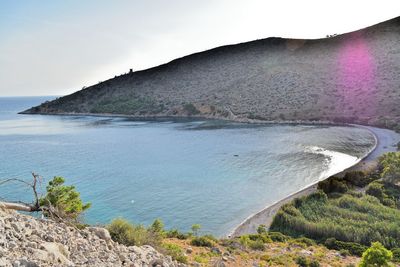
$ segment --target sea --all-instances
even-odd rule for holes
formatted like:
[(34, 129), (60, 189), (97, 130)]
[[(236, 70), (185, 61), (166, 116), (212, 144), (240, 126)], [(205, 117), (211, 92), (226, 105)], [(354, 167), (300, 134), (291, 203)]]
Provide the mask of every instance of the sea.
[[(83, 200), (92, 204), (82, 218), (86, 223), (102, 225), (109, 223), (113, 218), (122, 217), (138, 224), (148, 225), (157, 218), (162, 219), (168, 229), (175, 228), (187, 232), (193, 224), (201, 224), (203, 234), (226, 235), (247, 218), (253, 214), (289, 195), (345, 169), (355, 164), (375, 146), (374, 136), (366, 129), (347, 126), (262, 124), (247, 124), (214, 120), (186, 119), (141, 120), (119, 117), (32, 115), (18, 115), (19, 112), (55, 97), (2, 97), (0, 101), (0, 179), (16, 178), (31, 181), (31, 172), (39, 174), (42, 178), (40, 188), (44, 193), (47, 182), (55, 176), (63, 176), (67, 185), (75, 185)], [(0, 200), (31, 202), (33, 197), (29, 188), (21, 184), (0, 184)]]

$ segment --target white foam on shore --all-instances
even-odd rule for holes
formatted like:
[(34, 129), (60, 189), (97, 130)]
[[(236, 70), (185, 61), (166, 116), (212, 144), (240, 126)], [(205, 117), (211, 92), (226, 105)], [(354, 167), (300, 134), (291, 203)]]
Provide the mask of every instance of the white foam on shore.
[(338, 173), (339, 173), (356, 164), (362, 159), (360, 158), (343, 153), (335, 151), (325, 149), (315, 146), (311, 147), (306, 147), (305, 151), (318, 154), (321, 154), (327, 157), (326, 159), (328, 166), (327, 170), (323, 171), (320, 176), (318, 180), (319, 181), (323, 180)]
[[(318, 180), (303, 187), (299, 190), (267, 206), (260, 211), (250, 215), (241, 223), (231, 231), (227, 235), (228, 238), (232, 237), (239, 228), (258, 214), (263, 212), (268, 209), (287, 199), (292, 197), (307, 189), (332, 176), (342, 172), (350, 168), (369, 156), (378, 146), (378, 138), (374, 131), (373, 131), (368, 127), (362, 126), (358, 128), (362, 128), (367, 129), (371, 133), (374, 138), (374, 145), (364, 156), (360, 158), (343, 153), (335, 151), (325, 149), (315, 146), (306, 147), (305, 151), (313, 153), (322, 154), (328, 157), (329, 162), (329, 166), (326, 170), (322, 172), (318, 179)], [(359, 125), (352, 125), (357, 127)]]

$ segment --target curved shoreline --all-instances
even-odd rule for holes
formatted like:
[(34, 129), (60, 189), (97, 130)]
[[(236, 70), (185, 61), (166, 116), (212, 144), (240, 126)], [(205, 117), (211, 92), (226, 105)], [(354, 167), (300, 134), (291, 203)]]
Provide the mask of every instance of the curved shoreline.
[[(112, 118), (124, 118), (142, 121), (149, 121), (153, 120), (157, 121), (168, 120), (217, 120), (240, 123), (256, 124), (299, 125), (314, 125), (337, 126), (345, 126), (362, 128), (368, 130), (373, 136), (375, 140), (375, 145), (364, 157), (359, 159), (356, 163), (342, 171), (320, 180), (321, 181), (335, 175), (343, 174), (347, 171), (355, 171), (357, 170), (366, 171), (374, 169), (378, 164), (378, 158), (384, 153), (398, 150), (394, 148), (400, 140), (400, 135), (392, 130), (367, 125), (363, 125), (352, 123), (344, 123), (329, 121), (310, 121), (306, 120), (286, 121), (271, 121), (243, 118), (235, 116), (227, 118), (227, 117), (197, 115), (193, 116), (172, 115), (157, 115), (151, 116), (145, 115), (139, 116), (135, 115), (119, 114), (89, 113), (37, 113), (19, 112), (19, 114), (26, 115), (77, 116), (101, 117)], [(289, 195), (280, 200), (249, 216), (241, 223), (227, 234), (228, 238), (256, 232), (257, 228), (261, 223), (268, 227), (272, 222), (273, 218), (280, 208), (280, 207), (296, 198), (311, 194), (316, 191), (318, 182), (316, 182), (306, 186), (300, 190)], [(392, 143), (388, 144), (391, 139)]]
[[(348, 124), (350, 126), (366, 129), (374, 136), (375, 144), (365, 156), (361, 158), (353, 165), (333, 175), (338, 175), (343, 174), (348, 171), (357, 170), (362, 170), (367, 171), (376, 167), (377, 165), (378, 158), (384, 153), (398, 150), (394, 145), (400, 140), (400, 135), (391, 130), (362, 125)], [(258, 212), (249, 216), (240, 224), (228, 234), (228, 237), (235, 237), (247, 234), (256, 233), (257, 228), (260, 224), (264, 224), (269, 228), (274, 216), (283, 205), (292, 201), (293, 199), (311, 194), (316, 191), (318, 182), (315, 182), (288, 196), (265, 207), (265, 208)], [(320, 180), (321, 181), (330, 177), (330, 176)]]

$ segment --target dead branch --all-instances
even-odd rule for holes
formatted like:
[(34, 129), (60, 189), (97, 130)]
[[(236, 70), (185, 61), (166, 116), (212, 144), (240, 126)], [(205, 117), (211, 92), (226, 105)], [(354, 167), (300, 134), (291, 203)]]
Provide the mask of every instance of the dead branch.
[(39, 195), (37, 190), (37, 186), (41, 181), (41, 177), (38, 175), (32, 172), (33, 181), (30, 183), (21, 179), (15, 178), (6, 179), (1, 181), (0, 180), (0, 185), (6, 184), (7, 183), (14, 182), (21, 183), (31, 188), (34, 196), (34, 202), (31, 204), (20, 202), (12, 202), (0, 201), (0, 207), (21, 211), (32, 212), (42, 211), (42, 208), (40, 206), (39, 199)]

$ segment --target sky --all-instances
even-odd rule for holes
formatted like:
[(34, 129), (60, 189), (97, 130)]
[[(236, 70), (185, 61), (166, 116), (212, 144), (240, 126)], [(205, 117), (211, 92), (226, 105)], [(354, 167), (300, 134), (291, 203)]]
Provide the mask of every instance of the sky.
[(161, 64), (182, 56), (220, 46), (270, 37), (311, 38), (322, 38), (329, 34), (338, 34), (360, 29), (395, 17), (400, 16), (400, 0), (340, 0), (332, 1), (310, 0), (165, 0), (130, 0), (108, 1), (102, 0), (68, 1), (0, 0), (0, 96), (66, 95), (82, 88), (127, 72), (131, 69), (140, 70)]

